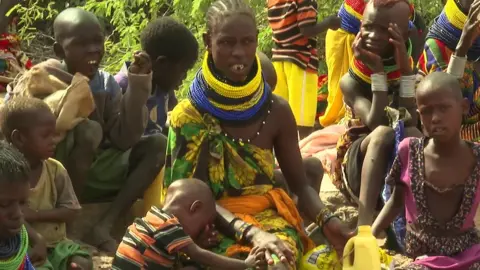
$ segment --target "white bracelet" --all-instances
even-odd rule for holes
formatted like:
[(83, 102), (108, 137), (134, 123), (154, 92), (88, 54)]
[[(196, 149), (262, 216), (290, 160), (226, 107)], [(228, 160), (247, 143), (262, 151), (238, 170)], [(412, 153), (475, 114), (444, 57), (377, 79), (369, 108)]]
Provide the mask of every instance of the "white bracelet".
[(400, 83), (399, 96), (403, 98), (411, 98), (415, 97), (416, 76), (417, 75), (410, 75), (408, 76), (402, 76), (401, 79)]
[(371, 75), (371, 84), (372, 92), (386, 92), (388, 91), (387, 78), (385, 74), (386, 73), (376, 73)]
[(448, 73), (455, 77), (459, 79), (463, 77), (464, 72), (467, 61), (467, 58), (465, 57), (458, 57), (455, 55), (453, 53), (450, 59), (449, 64), (447, 69), (447, 73)]

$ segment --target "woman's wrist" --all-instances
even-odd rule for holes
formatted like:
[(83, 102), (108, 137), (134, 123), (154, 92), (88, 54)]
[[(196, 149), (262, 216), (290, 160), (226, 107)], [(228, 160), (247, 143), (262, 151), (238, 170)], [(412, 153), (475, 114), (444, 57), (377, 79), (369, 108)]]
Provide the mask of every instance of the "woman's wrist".
[(452, 55), (449, 62), (447, 70), (447, 74), (448, 73), (457, 78), (462, 78), (464, 73), (465, 67), (467, 62), (467, 58), (456, 55)]

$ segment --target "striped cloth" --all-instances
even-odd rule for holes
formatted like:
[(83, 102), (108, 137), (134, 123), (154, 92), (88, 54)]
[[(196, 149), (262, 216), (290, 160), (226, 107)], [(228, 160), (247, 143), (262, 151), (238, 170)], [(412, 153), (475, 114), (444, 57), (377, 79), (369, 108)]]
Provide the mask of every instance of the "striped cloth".
[(177, 218), (154, 206), (151, 209), (144, 218), (137, 218), (133, 224), (128, 229), (119, 246), (113, 261), (112, 269), (124, 270), (129, 269), (155, 269), (159, 270), (168, 269), (173, 269), (178, 261), (180, 250), (193, 243), (192, 239), (186, 234)]
[(302, 68), (313, 72), (317, 72), (319, 61), (318, 59), (316, 45), (317, 45), (315, 37), (309, 38), (305, 37), (300, 31), (300, 27), (305, 26), (317, 25), (317, 3), (313, 0), (268, 0), (268, 16), (269, 24), (273, 31), (273, 38), (275, 45), (273, 51), (272, 61), (290, 61)]

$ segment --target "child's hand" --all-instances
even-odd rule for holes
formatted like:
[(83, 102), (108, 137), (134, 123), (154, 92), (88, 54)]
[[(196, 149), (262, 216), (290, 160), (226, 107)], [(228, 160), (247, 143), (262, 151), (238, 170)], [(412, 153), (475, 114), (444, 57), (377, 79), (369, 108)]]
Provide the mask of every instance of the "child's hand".
[(36, 243), (30, 248), (29, 252), (29, 256), (31, 263), (35, 266), (40, 266), (44, 264), (47, 258), (47, 248), (45, 240), (44, 241), (43, 238), (36, 241)]
[(362, 35), (361, 30), (357, 35), (353, 43), (352, 48), (356, 59), (362, 62), (368, 66), (372, 69), (374, 73), (377, 73), (384, 72), (384, 68), (382, 60), (382, 58), (378, 55), (366, 49), (361, 35)]
[(142, 51), (139, 51), (134, 54), (134, 60), (132, 64), (131, 64), (129, 68), (129, 72), (135, 74), (148, 74), (150, 73), (152, 69), (152, 65), (151, 60), (148, 54)]
[(331, 15), (333, 16), (330, 16), (325, 19), (330, 30), (336, 30), (340, 28), (341, 26), (341, 18), (336, 15)]
[(265, 260), (265, 249), (261, 248), (257, 247), (252, 248), (248, 256), (245, 260), (245, 264), (247, 265), (247, 268), (257, 268), (259, 267), (267, 264)]

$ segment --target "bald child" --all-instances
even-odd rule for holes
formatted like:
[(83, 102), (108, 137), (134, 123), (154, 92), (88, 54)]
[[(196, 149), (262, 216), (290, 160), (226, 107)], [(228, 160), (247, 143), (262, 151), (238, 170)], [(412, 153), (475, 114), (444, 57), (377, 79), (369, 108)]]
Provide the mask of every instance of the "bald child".
[(208, 186), (202, 181), (195, 179), (184, 179), (173, 182), (167, 191), (165, 203), (162, 209), (153, 206), (144, 218), (138, 219), (129, 227), (117, 251), (113, 264), (113, 269), (166, 269), (179, 268), (179, 253), (185, 253), (193, 262), (216, 269), (245, 269), (257, 266), (263, 262), (255, 257), (261, 258), (263, 251), (254, 247), (245, 261), (224, 257), (199, 247), (193, 241), (208, 224), (212, 224), (216, 216), (216, 208), (213, 196)]
[(111, 202), (111, 206), (101, 217), (90, 232), (81, 239), (103, 251), (115, 253), (118, 244), (110, 235), (111, 229), (119, 217), (139, 198), (152, 183), (164, 165), (165, 157), (166, 138), (158, 134), (143, 136), (147, 123), (147, 112), (146, 103), (152, 91), (152, 63), (150, 57), (144, 52), (134, 54), (134, 60), (128, 71), (129, 84), (124, 94), (113, 76), (99, 67), (104, 55), (105, 36), (101, 24), (94, 14), (80, 8), (67, 8), (55, 18), (53, 29), (55, 38), (54, 51), (59, 60), (51, 59), (39, 64), (59, 79), (69, 84), (74, 74), (79, 73), (87, 77), (96, 108), (90, 116), (72, 129), (56, 147), (55, 159), (59, 160), (66, 168), (72, 180), (73, 187), (81, 203)]

